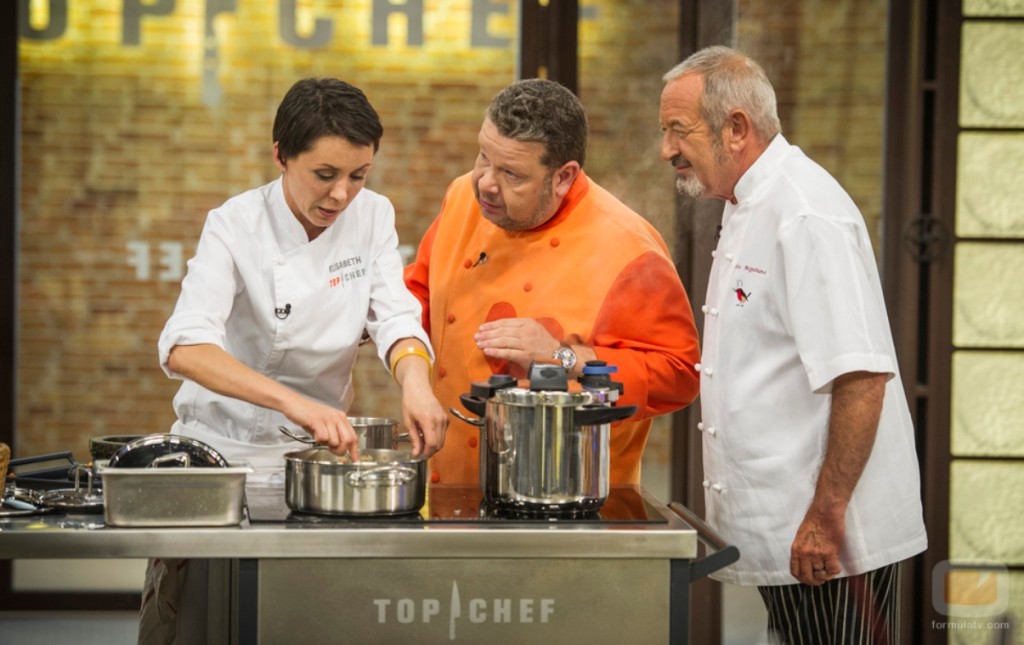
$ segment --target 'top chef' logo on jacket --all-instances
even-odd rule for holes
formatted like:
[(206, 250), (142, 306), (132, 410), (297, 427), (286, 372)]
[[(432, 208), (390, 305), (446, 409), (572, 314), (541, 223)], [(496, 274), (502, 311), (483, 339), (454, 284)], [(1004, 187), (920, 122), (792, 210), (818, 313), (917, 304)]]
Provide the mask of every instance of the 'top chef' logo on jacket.
[[(450, 604), (448, 609), (449, 639), (455, 641), (457, 622), (464, 618), (474, 624), (519, 624), (548, 623), (555, 610), (555, 598), (471, 598), (463, 602), (460, 597), (457, 582), (453, 580)], [(395, 621), (401, 624), (426, 623), (441, 615), (441, 600), (434, 598), (423, 598), (418, 600), (411, 598), (376, 598), (372, 601), (377, 609), (377, 623), (383, 624)]]
[(361, 256), (356, 255), (330, 264), (328, 271), (331, 274), (339, 273), (336, 275), (332, 275), (329, 279), (329, 287), (343, 286), (353, 280), (367, 276), (367, 269), (362, 266), (363, 262)]

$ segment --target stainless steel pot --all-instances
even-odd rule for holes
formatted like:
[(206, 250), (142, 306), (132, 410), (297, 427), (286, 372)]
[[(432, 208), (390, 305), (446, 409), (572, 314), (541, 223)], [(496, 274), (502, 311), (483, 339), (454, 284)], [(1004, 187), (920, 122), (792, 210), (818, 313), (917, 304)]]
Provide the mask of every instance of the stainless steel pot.
[(396, 448), (401, 436), (397, 433), (398, 421), (392, 418), (372, 417), (349, 417), (349, 421), (359, 437), (359, 450), (372, 449), (392, 450)]
[(564, 367), (542, 364), (531, 367), (529, 388), (522, 388), (512, 377), (497, 375), (484, 384), (474, 384), (471, 392), (460, 397), (464, 407), (484, 418), (482, 423), (461, 417), (481, 427), (480, 454), (480, 484), (486, 501), (497, 506), (532, 511), (559, 513), (569, 511), (589, 512), (599, 509), (608, 496), (610, 423), (633, 416), (637, 406), (614, 407), (608, 403), (607, 388), (597, 391), (583, 389), (570, 393)]
[[(398, 421), (392, 418), (372, 417), (349, 417), (348, 420), (358, 436), (358, 447), (360, 452), (367, 449), (376, 449), (393, 450), (398, 449), (400, 441), (408, 441), (408, 433), (397, 433)], [(321, 445), (303, 430), (291, 429), (285, 426), (279, 426), (279, 431), (297, 441), (311, 445)]]
[(397, 515), (418, 512), (425, 502), (427, 467), (427, 460), (412, 457), (410, 451), (400, 450), (368, 449), (360, 452), (361, 459), (373, 460), (352, 462), (347, 456), (337, 456), (322, 446), (285, 454), (286, 503), (293, 511), (331, 515), (376, 516)]

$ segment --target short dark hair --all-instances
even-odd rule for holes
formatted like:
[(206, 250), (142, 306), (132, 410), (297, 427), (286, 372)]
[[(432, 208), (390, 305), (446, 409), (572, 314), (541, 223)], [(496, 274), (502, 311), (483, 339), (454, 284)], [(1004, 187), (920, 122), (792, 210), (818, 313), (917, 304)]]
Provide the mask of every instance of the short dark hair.
[(373, 146), (374, 152), (378, 150), (383, 131), (379, 116), (360, 89), (343, 81), (333, 78), (306, 78), (295, 83), (287, 92), (278, 108), (273, 125), (273, 141), (278, 144), (278, 155), (282, 160), (293, 158), (312, 148), (319, 139), (326, 136), (339, 136), (356, 145)]
[(494, 98), (485, 115), (496, 127), (500, 135), (523, 142), (537, 142), (544, 145), (546, 152), (541, 161), (548, 168), (558, 168), (570, 161), (577, 161), (582, 168), (584, 162), (588, 135), (588, 124), (586, 114), (581, 102), (570, 90), (555, 81), (534, 78), (517, 81), (503, 90)]

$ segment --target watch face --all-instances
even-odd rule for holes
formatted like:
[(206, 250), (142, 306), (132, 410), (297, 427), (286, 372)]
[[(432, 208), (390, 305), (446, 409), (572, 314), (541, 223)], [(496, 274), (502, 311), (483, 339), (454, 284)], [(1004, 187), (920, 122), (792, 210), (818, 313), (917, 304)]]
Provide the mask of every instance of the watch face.
[(577, 358), (572, 349), (567, 347), (562, 347), (555, 351), (555, 358), (561, 362), (563, 367), (567, 370), (571, 369), (575, 365)]

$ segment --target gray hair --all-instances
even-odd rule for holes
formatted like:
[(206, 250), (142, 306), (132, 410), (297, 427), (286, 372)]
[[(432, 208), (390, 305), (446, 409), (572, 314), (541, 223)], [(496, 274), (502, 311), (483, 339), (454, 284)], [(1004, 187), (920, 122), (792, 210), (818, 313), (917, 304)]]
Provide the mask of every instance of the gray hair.
[(738, 51), (724, 46), (713, 46), (699, 50), (674, 67), (664, 75), (663, 80), (667, 83), (687, 74), (696, 74), (704, 79), (704, 87), (700, 102), (701, 115), (712, 131), (719, 132), (724, 126), (730, 112), (735, 109), (741, 109), (750, 115), (754, 131), (767, 142), (781, 131), (774, 89), (765, 72), (755, 61)]
[(577, 161), (582, 168), (584, 162), (588, 135), (588, 122), (581, 102), (572, 92), (562, 85), (552, 80), (534, 78), (518, 81), (508, 86), (497, 95), (487, 109), (485, 115), (496, 127), (500, 135), (521, 142), (534, 142), (543, 144), (546, 151), (540, 162), (550, 168), (558, 168), (571, 161)]

